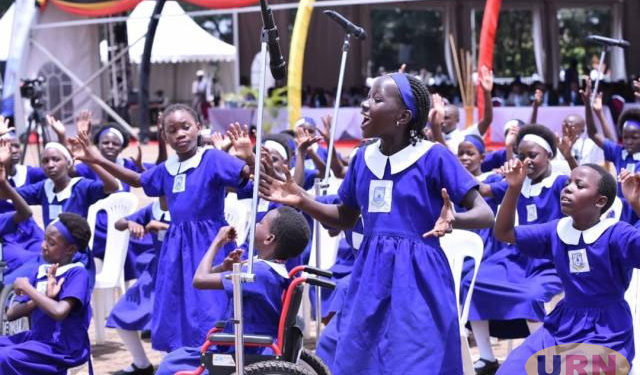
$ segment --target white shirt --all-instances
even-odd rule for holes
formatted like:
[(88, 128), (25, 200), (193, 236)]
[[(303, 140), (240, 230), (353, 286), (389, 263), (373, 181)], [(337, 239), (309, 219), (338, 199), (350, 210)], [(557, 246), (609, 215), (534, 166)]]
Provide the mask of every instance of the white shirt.
[(476, 135), (482, 137), (478, 129), (478, 124), (474, 124), (469, 127), (465, 129), (455, 129), (449, 133), (443, 133), (443, 136), (448, 148), (456, 155), (458, 154), (458, 148), (459, 144), (463, 142), (465, 137), (468, 135)]
[[(578, 165), (588, 164), (589, 163), (601, 165), (605, 162), (603, 150), (596, 145), (591, 139), (583, 135), (582, 137), (578, 138), (572, 147), (571, 152)], [(556, 157), (552, 162), (558, 166), (563, 165), (570, 171), (567, 163), (563, 155), (558, 151)]]

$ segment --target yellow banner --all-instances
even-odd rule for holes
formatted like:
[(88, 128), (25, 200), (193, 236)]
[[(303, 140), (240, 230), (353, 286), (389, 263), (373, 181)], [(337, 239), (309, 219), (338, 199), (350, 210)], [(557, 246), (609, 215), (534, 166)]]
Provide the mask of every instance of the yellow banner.
[(309, 25), (313, 10), (313, 5), (316, 0), (301, 0), (297, 11), (296, 18), (292, 35), (289, 57), (288, 81), (288, 115), (290, 127), (293, 128), (295, 121), (299, 118), (301, 113), (302, 97), (301, 92), (305, 49)]

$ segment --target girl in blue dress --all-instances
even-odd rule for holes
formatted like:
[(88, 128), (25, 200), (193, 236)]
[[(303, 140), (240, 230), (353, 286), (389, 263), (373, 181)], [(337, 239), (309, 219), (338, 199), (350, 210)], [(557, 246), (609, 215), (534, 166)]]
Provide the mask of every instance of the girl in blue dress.
[(89, 227), (85, 219), (73, 213), (61, 213), (58, 218), (47, 227), (42, 247), (42, 256), (45, 262), (29, 278), (21, 277), (15, 280), (14, 286), (20, 303), (11, 307), (7, 313), (8, 320), (12, 320), (27, 316), (31, 318), (31, 330), (11, 336), (0, 337), (0, 373), (7, 375), (41, 374), (61, 375), (66, 374), (69, 368), (78, 366), (89, 360), (90, 350), (89, 338), (87, 332), (91, 318), (90, 301), (92, 290), (89, 284), (89, 275), (83, 264), (72, 261), (77, 251), (85, 251), (91, 235)]
[[(254, 260), (255, 282), (243, 284), (242, 292), (244, 328), (246, 334), (266, 335), (277, 339), (279, 322), (282, 311), (283, 294), (289, 285), (290, 281), (285, 265), (288, 259), (297, 257), (309, 241), (310, 236), (309, 228), (301, 214), (290, 207), (280, 207), (275, 210), (269, 211), (256, 226), (254, 238), (257, 255)], [(230, 302), (233, 298), (233, 286), (231, 280), (225, 277), (230, 274), (233, 264), (241, 260), (243, 250), (237, 249), (232, 252), (220, 263), (214, 267), (210, 266), (222, 248), (236, 239), (235, 228), (229, 226), (221, 228), (199, 265), (193, 279), (194, 288), (223, 290)], [(155, 375), (170, 375), (183, 370), (192, 370), (201, 364), (200, 347), (185, 347), (167, 354)], [(223, 320), (227, 322), (223, 332), (233, 334), (233, 303), (228, 303), (229, 307)], [(270, 348), (260, 347), (245, 347), (243, 352), (251, 354), (274, 354)], [(230, 353), (236, 350), (233, 346), (214, 346), (209, 349), (217, 353)], [(202, 336), (201, 341), (205, 340), (207, 336)]]
[[(496, 220), (495, 230), (497, 238), (503, 241), (516, 244), (518, 251), (527, 257), (547, 259), (555, 264), (565, 292), (565, 297), (545, 319), (542, 327), (526, 339), (524, 343), (512, 352), (497, 374), (517, 374), (525, 372), (525, 363), (535, 353), (543, 349), (563, 344), (595, 344), (603, 348), (601, 353), (608, 362), (606, 348), (617, 351), (632, 362), (634, 355), (633, 324), (630, 309), (624, 298), (625, 291), (629, 285), (633, 268), (640, 268), (640, 233), (628, 223), (610, 219), (601, 220), (601, 214), (611, 206), (616, 195), (616, 183), (614, 178), (600, 166), (593, 164), (586, 164), (573, 170), (569, 182), (562, 191), (560, 200), (562, 211), (567, 217), (529, 225), (521, 225), (514, 228), (515, 211), (526, 174), (525, 166), (519, 161), (512, 161), (505, 168), (506, 180), (509, 185)], [(627, 373), (629, 369), (616, 367), (615, 372)], [(583, 349), (577, 345), (576, 353)], [(640, 198), (636, 192), (635, 199)]]
[[(504, 325), (501, 329), (493, 328), (493, 336), (510, 338), (522, 336), (537, 329), (545, 314), (544, 303), (548, 301), (562, 290), (555, 268), (550, 261), (543, 259), (532, 259), (525, 256), (513, 246), (509, 245), (484, 259), (477, 276), (469, 312), (469, 318), (479, 350), (480, 358), (475, 365), (478, 374), (490, 373), (499, 367), (490, 344), (489, 321), (496, 321)], [(519, 224), (528, 224), (546, 222), (561, 217), (559, 195), (568, 180), (568, 176), (553, 173), (550, 161), (554, 158), (557, 152), (557, 140), (555, 135), (548, 129), (540, 125), (526, 125), (520, 129), (517, 140), (519, 159), (523, 161), (527, 174), (516, 210)], [(501, 201), (508, 186), (506, 181), (502, 180), (491, 184), (481, 184), (480, 190), (485, 197), (491, 197), (497, 202)], [(522, 318), (527, 320), (525, 328)], [(494, 303), (498, 299), (502, 303)]]
[(125, 294), (112, 309), (106, 324), (110, 328), (116, 328), (120, 337), (133, 358), (132, 364), (127, 368), (116, 373), (118, 375), (138, 375), (153, 374), (154, 370), (145, 353), (138, 331), (149, 331), (151, 327), (152, 311), (154, 296), (153, 291), (155, 285), (158, 255), (171, 220), (170, 213), (161, 208), (160, 199), (127, 217), (118, 220), (115, 224), (117, 230), (129, 230), (132, 237), (140, 238), (148, 233), (152, 239), (155, 251), (152, 258), (138, 278), (135, 284), (128, 288)]
[[(203, 149), (198, 147), (198, 136), (201, 126), (196, 113), (188, 106), (175, 104), (164, 110), (162, 134), (169, 145), (176, 151), (176, 155), (140, 174), (130, 170), (108, 160), (90, 147), (86, 133), (79, 134), (84, 153), (79, 158), (85, 161), (103, 166), (109, 173), (131, 186), (142, 187), (147, 195), (152, 197), (165, 196), (172, 223), (167, 233), (157, 260), (157, 277), (154, 292), (155, 297), (151, 327), (152, 335), (152, 345), (156, 350), (171, 351), (181, 347), (198, 345), (206, 333), (225, 312), (227, 300), (224, 294), (218, 291), (205, 291), (192, 289), (191, 282), (197, 265), (220, 227), (227, 225), (224, 216), (224, 203), (225, 189), (229, 187), (237, 189), (246, 183), (253, 169), (246, 162), (215, 149)], [(253, 155), (251, 143), (247, 142), (248, 147), (235, 148), (238, 154), (253, 165)], [(233, 246), (227, 246), (216, 261), (221, 262)]]
[[(618, 121), (619, 129), (622, 133), (622, 137), (623, 145), (620, 145), (599, 133), (595, 125), (591, 103), (591, 84), (588, 80), (585, 89), (581, 92), (583, 96), (585, 105), (585, 117), (588, 136), (595, 144), (603, 150), (605, 160), (614, 164), (618, 175), (624, 169), (633, 173), (640, 170), (640, 110), (636, 108), (631, 108), (624, 111), (620, 116)], [(633, 224), (638, 220), (638, 216), (632, 209), (628, 201), (622, 196), (622, 189), (618, 185), (618, 196), (622, 199), (623, 207), (622, 214), (620, 220), (626, 221)]]
[[(341, 203), (336, 205), (319, 203), (303, 194), (292, 179), (282, 182), (265, 176), (261, 184), (261, 196), (302, 210), (327, 226), (344, 230), (353, 227), (361, 214), (364, 225), (364, 237), (354, 267), (344, 307), (337, 317), (339, 335), (334, 365), (334, 374), (384, 374), (462, 373), (462, 368), (457, 311), (452, 277), (448, 263), (437, 239), (453, 227), (472, 229), (491, 226), (493, 215), (477, 190), (477, 183), (444, 146), (423, 140), (422, 132), (431, 105), (429, 92), (418, 79), (400, 72), (376, 78), (367, 98), (362, 102), (363, 138), (380, 138), (377, 142), (360, 149), (355, 156), (339, 191)], [(453, 213), (451, 202), (465, 206), (467, 212)]]

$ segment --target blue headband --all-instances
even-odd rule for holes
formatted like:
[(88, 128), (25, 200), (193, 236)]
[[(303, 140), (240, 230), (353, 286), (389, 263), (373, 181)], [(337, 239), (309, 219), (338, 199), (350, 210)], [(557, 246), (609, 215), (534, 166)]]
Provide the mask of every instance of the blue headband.
[[(57, 228), (58, 232), (63, 236), (66, 242), (77, 246), (79, 245), (76, 240), (71, 234), (63, 223), (58, 219), (56, 219), (50, 224)], [(82, 249), (77, 249), (80, 250)]]
[(415, 99), (409, 81), (407, 77), (404, 73), (393, 73), (388, 75), (393, 79), (397, 86), (401, 95), (402, 100), (407, 108), (411, 113), (413, 119), (417, 119), (417, 111)]
[(623, 129), (627, 127), (633, 127), (639, 129), (640, 129), (640, 122), (635, 120), (626, 120), (623, 125)]
[(466, 135), (464, 138), (464, 142), (468, 142), (475, 146), (477, 150), (478, 150), (480, 154), (484, 154), (485, 152), (485, 147), (484, 143), (479, 137), (472, 135)]

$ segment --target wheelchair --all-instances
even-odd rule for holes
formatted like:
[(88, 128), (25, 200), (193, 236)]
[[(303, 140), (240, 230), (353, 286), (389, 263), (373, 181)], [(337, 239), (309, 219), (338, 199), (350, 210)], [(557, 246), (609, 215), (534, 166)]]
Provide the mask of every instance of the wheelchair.
[(7, 313), (10, 307), (17, 303), (16, 299), (17, 295), (13, 287), (13, 284), (5, 284), (4, 279), (4, 271), (6, 270), (7, 266), (3, 259), (2, 245), (0, 242), (0, 322), (0, 336), (10, 336), (30, 329), (30, 321), (29, 317), (23, 317), (10, 322), (7, 318)]
[[(297, 319), (297, 315), (302, 301), (304, 283), (330, 289), (335, 288), (335, 283), (320, 277), (331, 278), (331, 272), (307, 266), (299, 266), (292, 269), (289, 273), (289, 277), (292, 281), (283, 295), (283, 309), (279, 320), (277, 340), (269, 336), (244, 334), (243, 338), (245, 347), (267, 347), (272, 349), (274, 355), (244, 354), (245, 365), (244, 370), (244, 375), (331, 375), (330, 369), (313, 352), (303, 347), (303, 330)], [(227, 321), (220, 321), (207, 333), (207, 339), (201, 347), (201, 365), (194, 370), (176, 372), (175, 375), (200, 375), (206, 370), (212, 375), (229, 375), (235, 373), (235, 354), (220, 354), (209, 352), (209, 348), (214, 345), (231, 346), (235, 345), (235, 335), (226, 333), (220, 333), (226, 325)], [(319, 277), (297, 275), (302, 272)]]

